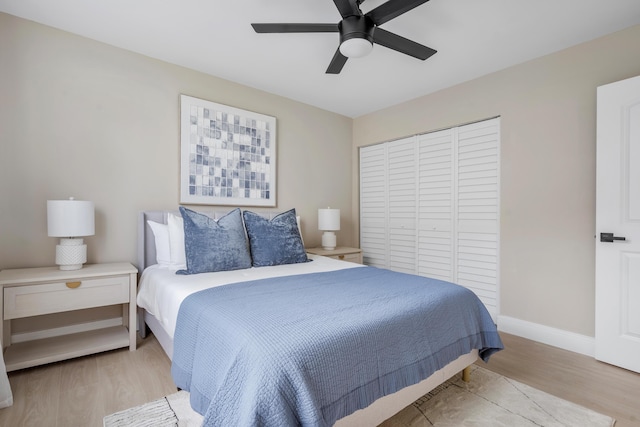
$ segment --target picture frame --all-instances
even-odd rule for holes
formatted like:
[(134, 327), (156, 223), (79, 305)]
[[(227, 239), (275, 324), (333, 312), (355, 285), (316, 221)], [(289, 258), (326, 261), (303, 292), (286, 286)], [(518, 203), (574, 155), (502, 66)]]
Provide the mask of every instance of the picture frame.
[(277, 141), (276, 118), (261, 114), (185, 95), (180, 95), (181, 159), (180, 186), (180, 204), (253, 206), (276, 207), (276, 163)]

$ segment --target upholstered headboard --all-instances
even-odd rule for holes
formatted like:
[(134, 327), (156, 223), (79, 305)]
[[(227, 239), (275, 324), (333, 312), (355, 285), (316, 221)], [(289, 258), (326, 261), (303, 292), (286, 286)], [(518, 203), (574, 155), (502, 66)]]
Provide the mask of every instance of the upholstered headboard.
[[(156, 259), (155, 238), (153, 232), (147, 222), (149, 220), (164, 224), (167, 224), (169, 212), (180, 216), (179, 210), (164, 211), (160, 210), (153, 210), (149, 211), (143, 211), (139, 213), (138, 222), (137, 254), (138, 262), (137, 266), (140, 273), (146, 268), (157, 263)], [(225, 215), (234, 208), (230, 208), (225, 210), (215, 209), (202, 209), (194, 209), (215, 219), (217, 219)], [(251, 209), (247, 209), (270, 219), (282, 212), (268, 212)], [(298, 218), (298, 224), (300, 228), (299, 216)]]

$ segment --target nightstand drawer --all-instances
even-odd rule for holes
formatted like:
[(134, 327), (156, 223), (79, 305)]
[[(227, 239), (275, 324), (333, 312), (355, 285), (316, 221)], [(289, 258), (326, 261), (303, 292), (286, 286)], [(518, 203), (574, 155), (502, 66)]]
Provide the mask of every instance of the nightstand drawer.
[(356, 253), (354, 254), (344, 254), (332, 256), (329, 257), (332, 258), (340, 260), (356, 263), (362, 263), (361, 259), (361, 255), (360, 253)]
[(339, 260), (362, 264), (363, 262), (361, 249), (357, 248), (345, 247), (337, 247), (333, 249), (325, 249), (321, 247), (317, 247), (315, 248), (306, 248), (306, 251), (311, 254), (327, 257)]
[(65, 281), (8, 287), (4, 288), (4, 320), (73, 310), (125, 303), (129, 303), (129, 275), (102, 278), (86, 279), (77, 279)]

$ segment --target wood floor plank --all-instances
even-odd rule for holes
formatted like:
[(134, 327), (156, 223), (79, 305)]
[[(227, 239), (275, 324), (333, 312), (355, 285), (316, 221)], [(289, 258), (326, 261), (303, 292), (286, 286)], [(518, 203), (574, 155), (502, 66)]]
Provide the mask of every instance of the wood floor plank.
[(115, 357), (122, 361), (116, 364), (107, 364), (99, 367), (99, 373), (101, 386), (104, 394), (104, 408), (107, 413), (111, 413), (141, 404), (146, 402), (146, 389), (148, 385), (144, 383), (138, 373), (139, 365), (131, 362), (135, 355), (124, 354), (121, 350)]
[(149, 341), (141, 344), (137, 352), (137, 357), (139, 369), (137, 370), (141, 382), (146, 385), (143, 391), (146, 402), (155, 400), (172, 393), (176, 392), (176, 387), (171, 375), (158, 375), (158, 372), (170, 373), (171, 366), (171, 362), (157, 342), (154, 343)]
[(97, 427), (102, 426), (104, 415), (107, 412), (102, 403), (102, 395), (96, 387), (91, 385), (85, 386), (77, 386), (71, 389), (65, 390), (60, 393), (58, 417), (57, 418), (57, 427), (79, 426), (95, 426)]
[[(27, 371), (14, 371), (8, 375), (13, 397), (13, 406), (6, 408), (0, 410), (0, 426), (21, 426), (23, 415), (26, 411), (27, 403), (23, 396), (26, 396), (26, 383), (29, 376)], [(17, 400), (17, 396), (21, 396), (21, 398)]]
[[(94, 355), (70, 360), (60, 365), (61, 376), (60, 385), (60, 392), (58, 396), (59, 407), (57, 423), (57, 427), (72, 426), (100, 426), (103, 418), (102, 413), (106, 412), (103, 403), (104, 399), (97, 368), (97, 361)], [(94, 410), (88, 412), (86, 408), (93, 408)]]
[[(10, 383), (13, 389), (15, 384), (14, 399), (14, 406), (10, 408), (14, 413), (8, 415), (8, 423), (0, 425), (15, 426), (25, 426), (56, 427), (58, 415), (58, 395), (60, 391), (60, 369), (57, 363), (30, 369), (15, 376), (10, 373)], [(16, 401), (16, 396), (19, 396), (19, 402)], [(0, 412), (6, 411), (3, 408)]]

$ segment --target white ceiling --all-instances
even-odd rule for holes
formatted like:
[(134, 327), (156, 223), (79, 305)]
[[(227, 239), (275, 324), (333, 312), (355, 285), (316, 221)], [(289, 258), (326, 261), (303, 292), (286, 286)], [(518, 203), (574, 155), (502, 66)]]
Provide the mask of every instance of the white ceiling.
[[(340, 75), (327, 75), (325, 71), (339, 43), (338, 33), (298, 34), (256, 34), (250, 26), (251, 22), (305, 22), (338, 23), (340, 16), (332, 0), (0, 0), (0, 11), (58, 28), (106, 43), (296, 100), (351, 117), (355, 117), (415, 98), (640, 23), (640, 0), (432, 0), (384, 24), (382, 28), (438, 50), (437, 54), (424, 62), (377, 45), (368, 57), (349, 60)], [(366, 13), (386, 0), (366, 0), (360, 8)]]

